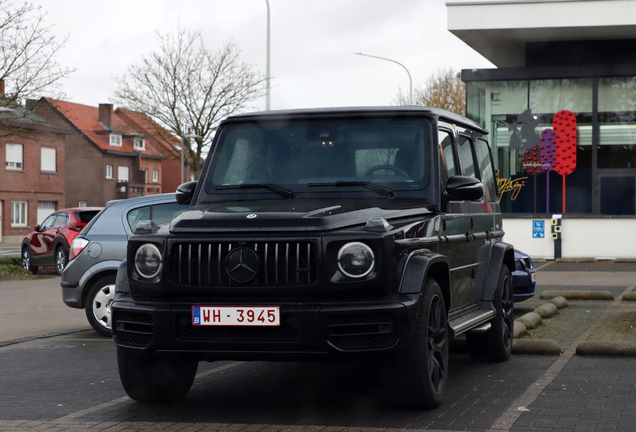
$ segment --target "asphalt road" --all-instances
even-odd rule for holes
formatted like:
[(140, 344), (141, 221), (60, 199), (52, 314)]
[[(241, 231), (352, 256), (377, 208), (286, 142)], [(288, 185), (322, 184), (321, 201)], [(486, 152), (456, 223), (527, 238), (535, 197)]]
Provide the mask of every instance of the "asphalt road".
[[(131, 401), (122, 389), (117, 370), (114, 343), (91, 330), (76, 330), (88, 327), (83, 311), (69, 308), (62, 303), (58, 277), (49, 275), (34, 281), (0, 282), (0, 430), (83, 430), (114, 431), (134, 430), (205, 431), (364, 431), (368, 430), (521, 431), (563, 431), (567, 430), (632, 431), (636, 422), (636, 359), (629, 358), (576, 356), (573, 351), (576, 343), (599, 333), (614, 302), (572, 302), (571, 312), (563, 312), (551, 322), (560, 327), (569, 320), (568, 333), (559, 340), (564, 349), (562, 356), (514, 355), (505, 363), (490, 363), (484, 359), (475, 360), (458, 348), (451, 355), (447, 396), (440, 408), (428, 411), (398, 410), (384, 405), (378, 378), (378, 370), (375, 366), (286, 363), (236, 362), (202, 363), (192, 390), (181, 403), (146, 405)], [(552, 286), (572, 286), (577, 274), (591, 286), (595, 277), (607, 286), (622, 286), (624, 292), (636, 288), (636, 271), (636, 267), (620, 271), (575, 268), (571, 272), (538, 274)], [(634, 314), (633, 308), (617, 318), (617, 323)], [(578, 334), (572, 328), (577, 321)]]

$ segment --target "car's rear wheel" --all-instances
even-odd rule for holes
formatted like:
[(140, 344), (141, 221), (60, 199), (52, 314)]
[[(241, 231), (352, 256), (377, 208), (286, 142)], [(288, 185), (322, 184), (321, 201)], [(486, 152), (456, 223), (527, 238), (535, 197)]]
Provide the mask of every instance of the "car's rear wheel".
[(156, 402), (172, 402), (180, 400), (189, 392), (195, 377), (198, 365), (197, 361), (184, 359), (177, 357), (166, 359), (156, 359), (148, 356), (129, 354), (118, 348), (117, 354), (119, 373), (124, 388), (129, 397), (139, 402), (151, 403)]
[(26, 271), (30, 271), (31, 273), (36, 274), (38, 271), (39, 266), (35, 266), (31, 264), (31, 255), (30, 248), (28, 247), (23, 247), (22, 254), (22, 263), (23, 267)]
[(426, 409), (434, 408), (440, 405), (444, 396), (447, 382), (449, 355), (449, 337), (446, 306), (442, 292), (437, 282), (427, 278), (420, 302), (413, 343), (405, 352), (393, 359), (387, 366), (383, 379), (387, 399), (390, 404), (402, 407)]
[(512, 284), (510, 271), (507, 266), (502, 265), (497, 288), (494, 297), (493, 301), (496, 312), (495, 316), (491, 322), (492, 326), (486, 335), (487, 353), (490, 360), (498, 362), (505, 361), (511, 356), (514, 326), (514, 305)]
[(56, 262), (57, 272), (61, 275), (68, 262), (68, 252), (67, 248), (62, 245), (59, 245), (56, 249), (55, 258), (56, 256)]
[(115, 275), (109, 275), (101, 278), (92, 285), (87, 295), (85, 306), (85, 311), (88, 321), (95, 330), (103, 336), (112, 337), (112, 331), (111, 308), (115, 292)]

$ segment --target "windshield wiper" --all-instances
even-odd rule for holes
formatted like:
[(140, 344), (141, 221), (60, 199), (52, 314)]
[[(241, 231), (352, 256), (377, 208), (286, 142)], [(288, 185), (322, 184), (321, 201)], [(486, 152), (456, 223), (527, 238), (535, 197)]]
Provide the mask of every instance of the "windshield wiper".
[(296, 199), (296, 193), (292, 190), (288, 189), (272, 184), (239, 184), (235, 185), (229, 185), (215, 186), (214, 189), (217, 190), (240, 189), (267, 189), (285, 198), (292, 199)]
[(367, 181), (337, 181), (330, 183), (309, 183), (308, 185), (309, 187), (332, 186), (338, 187), (357, 186), (361, 186), (367, 189), (390, 198), (395, 198), (396, 194), (392, 188), (380, 185)]

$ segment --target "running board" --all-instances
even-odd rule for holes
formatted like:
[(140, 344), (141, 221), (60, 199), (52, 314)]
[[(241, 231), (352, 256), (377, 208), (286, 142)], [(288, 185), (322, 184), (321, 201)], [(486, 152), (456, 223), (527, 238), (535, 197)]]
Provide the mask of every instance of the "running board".
[(459, 335), (480, 326), (480, 325), (487, 324), (495, 315), (495, 311), (488, 311), (478, 310), (460, 317), (448, 323), (455, 336)]

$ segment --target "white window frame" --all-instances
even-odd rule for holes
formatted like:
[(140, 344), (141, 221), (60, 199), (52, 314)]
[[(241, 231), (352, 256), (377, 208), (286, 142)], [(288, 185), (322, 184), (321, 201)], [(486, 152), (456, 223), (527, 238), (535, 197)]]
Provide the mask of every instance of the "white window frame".
[(15, 170), (20, 171), (24, 169), (24, 165), (23, 160), (24, 160), (23, 151), (23, 144), (13, 144), (7, 143), (5, 149), (6, 147), (6, 161), (5, 166), (7, 170)]
[(28, 226), (28, 201), (11, 201), (11, 228), (20, 228)]
[(111, 146), (123, 147), (122, 146), (122, 135), (118, 134), (115, 134), (111, 133), (110, 135), (109, 142)]
[(56, 166), (57, 168), (56, 161), (56, 148), (44, 147), (44, 145), (41, 149), (41, 172), (52, 173), (57, 173)]
[(141, 138), (134, 138), (133, 145), (134, 149), (137, 150), (145, 150), (145, 139)]
[(128, 166), (118, 166), (118, 174), (117, 181), (120, 182), (129, 182), (129, 176), (130, 170)]
[(159, 170), (157, 169), (153, 169), (153, 173), (152, 178), (153, 183), (158, 183), (159, 181)]
[(87, 205), (87, 201), (83, 200), (80, 200), (78, 203), (78, 207), (82, 208), (87, 207), (88, 207)]
[(113, 179), (113, 165), (108, 164), (107, 166), (106, 164), (106, 174), (105, 178), (108, 179)]

